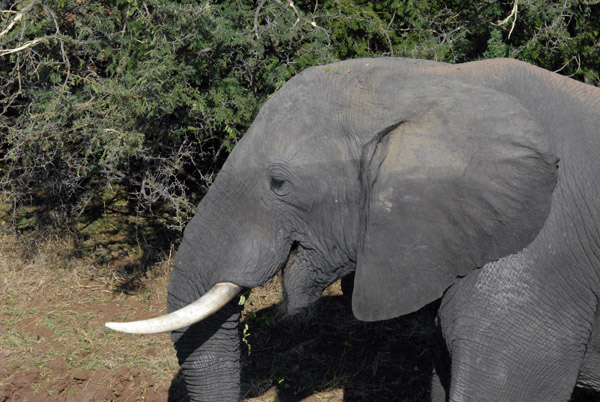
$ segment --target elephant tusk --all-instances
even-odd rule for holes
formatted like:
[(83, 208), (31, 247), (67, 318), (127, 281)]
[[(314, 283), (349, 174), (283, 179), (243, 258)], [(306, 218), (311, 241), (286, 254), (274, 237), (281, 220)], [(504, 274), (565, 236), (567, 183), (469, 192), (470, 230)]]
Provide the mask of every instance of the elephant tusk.
[(235, 297), (243, 288), (230, 282), (222, 282), (217, 284), (197, 300), (187, 306), (168, 314), (158, 317), (150, 319), (131, 322), (109, 322), (104, 325), (113, 330), (127, 333), (142, 334), (151, 334), (168, 332), (184, 328), (201, 321), (212, 315), (219, 310)]

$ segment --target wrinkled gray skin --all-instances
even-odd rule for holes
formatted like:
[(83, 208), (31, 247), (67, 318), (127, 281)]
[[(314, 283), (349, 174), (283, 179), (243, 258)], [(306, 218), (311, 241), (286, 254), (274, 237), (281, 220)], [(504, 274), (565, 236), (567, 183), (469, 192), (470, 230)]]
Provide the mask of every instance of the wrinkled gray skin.
[[(265, 104), (246, 135), (235, 148), (186, 229), (169, 286), (168, 308), (171, 312), (192, 302), (218, 282), (227, 281), (249, 288), (265, 284), (282, 268), (288, 313), (303, 311), (330, 283), (356, 270), (353, 298), (354, 316), (367, 321), (387, 319), (411, 312), (444, 295), (440, 312), (441, 324), (452, 362), (448, 395), (437, 394), (452, 401), (567, 401), (576, 383), (599, 386), (598, 298), (600, 281), (600, 90), (514, 60), (494, 60), (455, 65), (424, 61), (388, 58), (355, 60), (309, 69), (290, 80)], [(191, 399), (229, 401), (239, 400), (239, 307), (233, 302), (211, 318), (172, 335)]]

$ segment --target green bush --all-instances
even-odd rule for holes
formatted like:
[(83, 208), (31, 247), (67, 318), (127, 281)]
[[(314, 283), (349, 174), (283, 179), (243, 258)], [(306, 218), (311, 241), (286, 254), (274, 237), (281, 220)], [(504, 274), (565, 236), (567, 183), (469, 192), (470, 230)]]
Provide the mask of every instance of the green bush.
[[(364, 0), (309, 0), (207, 1), (128, 0), (108, 1), (91, 0), (19, 1), (1, 12), (0, 37), (0, 190), (17, 204), (36, 202), (46, 206), (47, 222), (60, 225), (84, 214), (99, 194), (111, 189), (130, 199), (133, 213), (168, 211), (168, 225), (178, 229), (184, 225), (232, 147), (243, 134), (264, 101), (290, 77), (309, 66), (349, 58), (379, 55), (417, 57), (458, 63), (485, 57), (515, 57), (597, 84), (600, 61), (600, 4), (592, 2), (524, 0), (517, 4), (519, 13), (511, 15), (515, 2), (495, 1), (388, 0), (375, 3)], [(497, 22), (511, 16), (504, 24)]]

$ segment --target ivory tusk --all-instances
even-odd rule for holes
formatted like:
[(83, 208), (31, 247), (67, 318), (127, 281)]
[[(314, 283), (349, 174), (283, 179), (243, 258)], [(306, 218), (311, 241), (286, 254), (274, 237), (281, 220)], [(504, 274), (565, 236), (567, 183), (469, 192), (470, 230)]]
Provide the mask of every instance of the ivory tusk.
[(104, 325), (113, 330), (122, 332), (140, 334), (151, 334), (168, 332), (184, 328), (207, 318), (219, 310), (237, 295), (243, 288), (230, 282), (222, 282), (217, 284), (196, 301), (174, 312), (158, 317), (150, 319), (131, 322), (109, 322)]

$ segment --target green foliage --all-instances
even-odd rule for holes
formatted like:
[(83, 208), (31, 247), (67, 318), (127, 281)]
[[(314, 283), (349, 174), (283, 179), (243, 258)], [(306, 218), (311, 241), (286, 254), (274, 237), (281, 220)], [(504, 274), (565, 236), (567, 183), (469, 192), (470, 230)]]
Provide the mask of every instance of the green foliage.
[(490, 37), (487, 42), (488, 46), (484, 54), (485, 58), (509, 57), (509, 46), (502, 40), (504, 39), (502, 33), (500, 29), (493, 29), (490, 34)]
[(134, 206), (132, 213), (143, 211), (164, 212), (158, 206), (167, 207), (170, 226), (181, 229), (224, 160), (267, 98), (294, 74), (310, 66), (348, 58), (375, 56), (403, 56), (459, 63), (484, 57), (515, 57), (593, 83), (598, 82), (600, 59), (600, 3), (571, 0), (562, 1), (520, 0), (517, 13), (502, 24), (498, 22), (510, 16), (514, 1), (416, 0), (371, 2), (364, 0), (236, 0), (184, 0), (177, 2), (162, 0), (68, 0), (48, 1), (34, 0), (15, 2), (9, 10), (1, 10), (0, 31), (0, 189), (18, 203), (36, 201), (46, 204), (52, 223), (63, 223), (86, 212), (94, 195), (112, 187), (126, 194)]
[(509, 38), (504, 39), (507, 49), (507, 57), (519, 58), (552, 70), (559, 70), (563, 74), (584, 80), (591, 83), (597, 82), (600, 63), (600, 4), (582, 1), (543, 2), (534, 0), (520, 2), (513, 35)]

